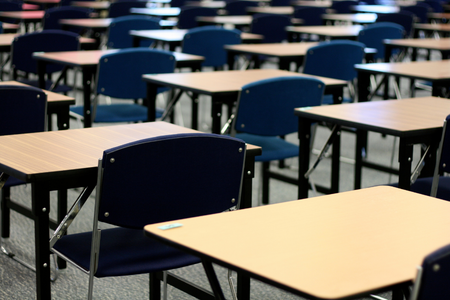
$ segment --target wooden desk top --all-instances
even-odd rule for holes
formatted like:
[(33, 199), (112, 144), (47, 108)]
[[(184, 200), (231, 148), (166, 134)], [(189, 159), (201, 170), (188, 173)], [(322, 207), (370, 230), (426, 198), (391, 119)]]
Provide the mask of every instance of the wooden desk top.
[(304, 42), (300, 43), (280, 43), (248, 44), (230, 45), (226, 45), (224, 48), (228, 50), (238, 51), (239, 53), (256, 54), (275, 56), (279, 57), (286, 56), (305, 56), (308, 48), (315, 46), (319, 44), (318, 42)]
[[(85, 18), (81, 19), (61, 19), (59, 22), (60, 24), (67, 25), (84, 28), (91, 28), (104, 29), (108, 28), (111, 23), (113, 19), (111, 18)], [(160, 22), (160, 26), (163, 27), (172, 27), (176, 25), (177, 23), (176, 21), (166, 20), (161, 20)], [(84, 1), (87, 2), (92, 2), (90, 1)]]
[(226, 4), (226, 1), (186, 1), (184, 5), (189, 6), (203, 7), (220, 9), (223, 8), (225, 8)]
[(322, 19), (324, 20), (335, 21), (343, 21), (350, 22), (358, 24), (364, 24), (373, 23), (377, 20), (377, 15), (374, 13), (358, 13), (354, 14), (326, 14), (322, 15)]
[[(79, 66), (96, 66), (98, 63), (101, 56), (106, 54), (116, 52), (121, 50), (119, 49), (111, 49), (109, 50), (97, 50), (75, 51), (50, 52), (44, 53), (34, 53), (33, 56), (34, 58), (51, 62), (56, 62), (63, 63), (66, 65), (74, 67)], [(194, 61), (198, 60), (203, 61), (205, 57), (194, 55), (177, 52), (170, 52), (174, 55), (177, 62), (188, 61)]]
[(159, 74), (155, 75), (144, 75), (143, 78), (146, 81), (169, 86), (187, 89), (204, 94), (225, 93), (232, 93), (240, 91), (243, 85), (256, 81), (269, 78), (284, 76), (312, 77), (320, 79), (328, 86), (336, 85), (339, 86), (346, 86), (346, 81), (309, 75), (300, 73), (274, 69), (252, 69), (254, 70), (236, 71), (224, 71), (206, 72), (184, 73)]
[(288, 15), (292, 15), (294, 12), (294, 8), (291, 6), (262, 6), (260, 7), (248, 7), (247, 10), (248, 13), (253, 14), (261, 13), (268, 14), (275, 14)]
[(200, 22), (219, 24), (223, 24), (242, 25), (249, 25), (252, 21), (253, 17), (248, 15), (245, 15), (241, 16), (218, 16), (206, 17), (208, 16), (197, 17), (196, 20)]
[(178, 7), (164, 7), (162, 8), (131, 8), (130, 11), (133, 14), (141, 14), (153, 16), (166, 17), (177, 17), (180, 13), (180, 8)]
[(406, 62), (384, 63), (379, 63), (359, 64), (355, 65), (355, 69), (358, 71), (382, 74), (398, 75), (400, 76), (413, 78), (427, 80), (445, 80), (450, 79), (450, 60), (441, 60), (439, 61), (422, 61)]
[(325, 1), (327, 0), (321, 1), (309, 1), (297, 0), (299, 1), (295, 1), (291, 2), (291, 5), (296, 6), (308, 6), (321, 7), (326, 8), (331, 7), (332, 3), (332, 1)]
[[(44, 91), (47, 95), (47, 101), (49, 104), (64, 103), (71, 105), (71, 104), (75, 104), (75, 98), (71, 97), (61, 94), (45, 90)], [(27, 86), (26, 84), (15, 81), (2, 81), (1, 80), (0, 85), (18, 85)]]
[[(261, 280), (299, 294), (311, 295), (320, 299), (336, 299), (373, 292), (397, 284), (412, 281), (416, 275), (416, 269), (426, 255), (450, 242), (450, 202), (445, 201), (391, 187), (376, 187), (235, 211), (144, 226), (145, 234), (171, 245), (175, 245), (233, 269), (242, 270)], [(162, 231), (158, 226), (180, 222), (183, 226)]]
[(450, 24), (434, 24), (418, 23), (414, 23), (413, 25), (415, 29), (435, 31), (450, 32)]
[[(169, 30), (131, 30), (130, 35), (143, 38), (150, 39), (167, 42), (181, 42), (188, 31), (187, 29), (171, 29)], [(253, 40), (256, 41), (260, 40), (264, 37), (262, 35), (249, 33), (245, 32), (241, 32), (241, 39), (244, 41), (249, 41)]]
[(431, 12), (427, 14), (428, 18), (433, 19), (449, 19), (450, 17), (450, 13), (447, 12), (443, 13), (439, 13)]
[(24, 20), (40, 20), (43, 18), (45, 11), (41, 10), (37, 10), (35, 11), (6, 11), (0, 12), (0, 16), (4, 17), (13, 18)]
[(423, 38), (416, 38), (412, 39), (402, 39), (384, 40), (384, 44), (390, 45), (419, 48), (435, 50), (450, 50), (450, 38), (443, 38), (439, 39), (429, 38), (421, 39)]
[(108, 1), (73, 1), (69, 3), (71, 6), (80, 7), (90, 8), (98, 10), (108, 10), (110, 6), (110, 2)]
[[(50, 174), (62, 174), (97, 168), (98, 160), (102, 155), (104, 150), (137, 140), (161, 135), (181, 133), (199, 132), (194, 130), (164, 122), (149, 122), (143, 123), (67, 130), (3, 136), (0, 137), (0, 169), (10, 175), (28, 182), (35, 182), (40, 176), (44, 177)], [(259, 146), (248, 145), (248, 150), (255, 151), (261, 151)]]
[(291, 32), (302, 33), (322, 35), (322, 36), (337, 37), (349, 36), (356, 37), (363, 28), (361, 25), (353, 25), (351, 26), (290, 26), (286, 28), (286, 31)]
[(357, 5), (352, 7), (352, 10), (356, 12), (369, 13), (396, 13), (400, 11), (400, 9), (398, 6), (386, 5)]
[[(5, 34), (0, 34), (0, 47), (10, 47), (13, 41), (16, 36), (20, 35), (21, 34), (13, 33), (7, 33)], [(93, 43), (96, 41), (92, 38), (80, 37), (80, 43), (85, 44)]]
[(313, 116), (314, 120), (322, 121), (337, 122), (342, 125), (357, 128), (365, 129), (369, 131), (379, 132), (400, 137), (421, 134), (441, 128), (444, 121), (450, 110), (450, 100), (436, 97), (421, 97), (397, 100), (373, 101), (336, 105), (302, 108), (295, 109), (295, 114), (301, 117), (303, 116), (307, 118)]

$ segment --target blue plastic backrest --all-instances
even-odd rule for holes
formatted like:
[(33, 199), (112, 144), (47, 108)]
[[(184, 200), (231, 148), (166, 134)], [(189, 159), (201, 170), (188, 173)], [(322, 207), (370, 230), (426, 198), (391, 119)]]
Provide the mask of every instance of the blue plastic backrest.
[[(99, 220), (124, 227), (141, 228), (146, 224), (221, 212), (238, 205), (245, 153), (245, 142), (231, 137), (212, 134), (194, 133), (190, 134), (178, 134), (146, 139), (128, 144), (105, 151), (102, 160), (104, 170), (103, 175)], [(107, 211), (109, 216), (105, 217)]]
[(430, 6), (428, 5), (415, 5), (411, 6), (402, 6), (401, 8), (401, 12), (404, 11), (408, 11), (414, 14), (416, 18), (418, 18), (419, 19), (415, 21), (418, 23), (428, 23), (428, 17), (427, 15), (430, 9)]
[(291, 2), (293, 1), (290, 0), (271, 0), (270, 2), (270, 6), (291, 6)]
[(363, 62), (365, 45), (359, 42), (346, 40), (335, 40), (333, 41), (323, 42), (316, 46), (309, 48), (305, 57), (303, 73), (349, 81), (355, 78), (357, 74), (354, 68), (354, 64), (359, 64)]
[(432, 8), (433, 12), (437, 13), (444, 12), (444, 10), (443, 6), (440, 1), (434, 0), (426, 0), (422, 2), (426, 4), (427, 4)]
[(110, 5), (108, 13), (108, 17), (110, 18), (114, 18), (127, 15), (131, 15), (130, 10), (132, 8), (143, 8), (147, 7), (147, 2), (143, 1), (118, 1), (116, 2), (112, 2)]
[(404, 28), (400, 25), (395, 23), (389, 22), (378, 22), (380, 23), (369, 24), (359, 32), (358, 41), (362, 43), (369, 48), (373, 48), (377, 49), (377, 53), (375, 53), (374, 58), (377, 59), (384, 59), (385, 49), (384, 45), (383, 40), (388, 39), (402, 39), (405, 33)]
[(450, 172), (450, 128), (449, 124), (450, 120), (450, 116), (449, 114), (446, 118), (443, 128), (444, 132), (442, 150), (440, 161), (440, 171), (443, 172)]
[(336, 12), (334, 13), (345, 14), (352, 13), (352, 8), (350, 7), (358, 5), (358, 1), (348, 0), (344, 0), (342, 1), (333, 1), (333, 2), (330, 8), (334, 10)]
[(241, 132), (266, 136), (277, 136), (284, 135), (298, 131), (298, 119), (294, 114), (294, 108), (321, 105), (324, 90), (325, 86), (323, 82), (314, 78), (295, 76), (291, 77), (281, 77), (268, 79), (254, 82), (243, 86), (240, 94), (234, 128), (237, 132)]
[(250, 31), (251, 33), (263, 35), (262, 43), (278, 43), (287, 40), (287, 33), (285, 29), (286, 27), (291, 25), (291, 18), (287, 16), (283, 15), (269, 14), (255, 14), (252, 21)]
[[(44, 30), (25, 34), (15, 37), (11, 46), (11, 63), (14, 69), (20, 70), (31, 73), (37, 73), (37, 61), (31, 56), (35, 52), (45, 52), (68, 51), (75, 51), (79, 50), (79, 35), (71, 32), (59, 30)], [(61, 65), (53, 64), (47, 64), (46, 72), (51, 73), (59, 71), (63, 68)]]
[(203, 56), (205, 57), (205, 59), (201, 66), (208, 66), (217, 67), (222, 66), (227, 63), (227, 53), (224, 48), (224, 45), (232, 45), (241, 43), (241, 31), (234, 29), (226, 29), (222, 27), (212, 26), (202, 26), (190, 30), (184, 35), (182, 46), (182, 52), (185, 53)]
[(228, 1), (225, 7), (226, 12), (227, 10), (227, 15), (246, 15), (248, 14), (247, 9), (247, 7), (255, 7), (259, 5), (257, 1), (241, 0)]
[(0, 85), (0, 135), (18, 134), (44, 131), (46, 119), (47, 97), (45, 93), (40, 89), (28, 86), (8, 85)]
[[(129, 48), (133, 47), (133, 39), (128, 32), (131, 30), (145, 30), (160, 29), (160, 19), (148, 16), (132, 15), (128, 16), (125, 16), (114, 18), (109, 27), (107, 44), (108, 48), (115, 48), (120, 49), (125, 48)], [(140, 45), (148, 47), (153, 41), (146, 41), (146, 43)]]
[(52, 29), (57, 29), (62, 30), (62, 24), (58, 23), (60, 19), (70, 19), (89, 18), (92, 11), (89, 9), (78, 7), (63, 6), (46, 9), (43, 20), (43, 30)]
[(401, 25), (405, 29), (406, 37), (410, 37), (413, 26), (414, 20), (414, 14), (408, 11), (402, 11), (398, 13), (394, 13), (378, 14), (377, 17), (376, 22), (392, 22)]
[(426, 256), (422, 264), (422, 275), (420, 279), (420, 286), (417, 300), (445, 300), (450, 299), (450, 286), (448, 283), (450, 276), (450, 245), (447, 245)]
[(162, 50), (143, 48), (129, 48), (119, 50), (116, 52), (103, 55), (100, 59), (98, 68), (97, 81), (97, 93), (108, 96), (125, 99), (146, 99), (146, 85), (142, 78), (142, 74), (172, 73), (175, 69), (176, 61), (174, 55), (170, 52)]
[(198, 22), (196, 21), (196, 17), (201, 16), (214, 16), (218, 15), (216, 9), (205, 7), (182, 6), (180, 10), (180, 13), (178, 19), (177, 27), (180, 29), (190, 29), (194, 28), (198, 26)]
[(321, 15), (326, 14), (326, 9), (321, 7), (296, 7), (294, 11), (293, 17), (298, 18), (303, 20), (302, 26), (318, 26), (323, 25), (323, 20)]
[(4, 23), (0, 22), (0, 34), (4, 33), (3, 32), (3, 24)]

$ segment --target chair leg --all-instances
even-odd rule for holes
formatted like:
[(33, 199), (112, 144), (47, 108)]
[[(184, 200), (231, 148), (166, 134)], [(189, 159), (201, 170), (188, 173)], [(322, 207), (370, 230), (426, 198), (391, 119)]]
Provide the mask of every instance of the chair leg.
[(269, 177), (270, 162), (263, 162), (262, 165), (262, 203), (265, 204), (269, 204)]
[(160, 292), (161, 294), (160, 281), (156, 273), (150, 273), (149, 276), (149, 299), (152, 300), (160, 300)]
[(1, 234), (1, 238), (9, 238), (10, 236), (10, 210), (7, 204), (7, 203), (10, 199), (10, 188), (8, 187), (3, 187), (0, 191), (0, 198), (1, 222), (0, 226)]

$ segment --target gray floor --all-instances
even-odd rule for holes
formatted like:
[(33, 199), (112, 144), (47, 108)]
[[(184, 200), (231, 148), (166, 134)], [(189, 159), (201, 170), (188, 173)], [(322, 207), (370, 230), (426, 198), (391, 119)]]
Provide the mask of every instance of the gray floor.
[[(35, 295), (35, 274), (31, 271), (4, 255), (0, 255), (0, 299), (33, 299)], [(95, 284), (94, 299), (148, 299), (148, 275), (143, 275), (116, 278), (96, 279)], [(28, 262), (33, 263), (34, 250), (33, 223), (24, 217), (12, 212), (12, 219), (11, 238), (4, 242), (7, 247), (19, 257), (23, 257)], [(52, 285), (52, 293), (53, 299), (85, 299), (87, 294), (87, 276), (70, 265), (66, 270), (60, 272), (59, 277)], [(352, 190), (353, 181), (354, 135), (350, 133), (343, 133), (340, 191)], [(396, 158), (391, 158), (395, 140), (391, 137), (384, 137), (378, 134), (369, 134), (369, 159), (386, 165), (397, 164)], [(295, 296), (254, 280), (251, 285), (252, 299), (302, 299)], [(296, 186), (272, 181), (270, 198), (272, 203), (295, 200), (297, 193)], [(364, 169), (363, 174), (363, 187), (395, 182), (397, 178), (381, 172)], [(73, 224), (70, 231), (77, 232), (91, 230), (92, 206), (92, 200), (87, 205)], [(193, 266), (173, 271), (208, 288), (208, 284), (201, 266)], [(190, 124), (189, 109), (190, 100), (183, 98), (177, 111), (177, 124), (188, 126)], [(314, 182), (325, 183), (329, 181), (329, 160), (327, 157), (312, 176)], [(201, 100), (201, 130), (209, 131), (209, 99), (205, 95)], [(25, 204), (30, 206), (30, 186), (14, 188), (12, 192), (13, 198)], [(318, 127), (314, 148), (319, 149), (326, 139), (329, 132), (325, 127)], [(259, 165), (254, 182), (253, 199), (253, 206), (259, 205)], [(227, 297), (231, 299), (226, 280), (226, 271), (218, 266), (219, 277)], [(175, 289), (169, 287), (169, 299), (191, 299), (193, 298)], [(289, 173), (296, 174), (297, 159), (288, 160), (290, 168), (283, 171)], [(70, 190), (68, 199), (73, 202), (80, 190)], [(72, 120), (71, 128), (80, 128), (80, 123)], [(78, 91), (75, 98), (81, 105), (81, 95)], [(405, 98), (409, 96), (409, 90), (402, 89)], [(287, 138), (296, 142), (296, 135), (294, 134)], [(52, 213), (55, 213), (55, 201), (52, 201)], [(402, 87), (406, 88), (409, 82), (402, 82)], [(429, 95), (429, 92), (422, 92), (417, 95)], [(385, 293), (384, 297), (390, 299), (390, 293)], [(264, 65), (270, 69), (276, 65)], [(311, 192), (311, 197), (318, 196)], [(415, 156), (414, 161), (419, 160)]]

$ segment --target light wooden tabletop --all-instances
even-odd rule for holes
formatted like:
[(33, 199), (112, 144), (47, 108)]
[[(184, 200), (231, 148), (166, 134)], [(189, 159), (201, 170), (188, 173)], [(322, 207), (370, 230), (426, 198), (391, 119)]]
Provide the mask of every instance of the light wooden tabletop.
[(309, 1), (297, 0), (290, 3), (294, 6), (307, 6), (322, 7), (327, 8), (331, 6), (332, 5), (332, 1), (325, 1), (327, 0), (321, 1)]
[(131, 8), (130, 11), (133, 14), (141, 14), (153, 16), (166, 17), (177, 17), (180, 13), (180, 8), (176, 7), (164, 7), (162, 8)]
[(434, 24), (418, 23), (414, 23), (413, 25), (415, 29), (425, 30), (432, 31), (450, 32), (450, 24)]
[(398, 6), (390, 5), (357, 5), (352, 7), (352, 10), (356, 12), (369, 13), (396, 13), (400, 11), (400, 9)]
[[(104, 29), (108, 28), (111, 23), (113, 19), (111, 18), (85, 18), (81, 19), (61, 19), (59, 22), (60, 24), (67, 25), (84, 28), (91, 28)], [(172, 20), (160, 20), (160, 26), (163, 27), (171, 27), (175, 26), (177, 22)], [(92, 1), (84, 1), (81, 3), (87, 3)]]
[(311, 47), (315, 46), (319, 44), (318, 42), (303, 42), (301, 43), (281, 43), (247, 44), (231, 45), (227, 45), (223, 48), (230, 50), (237, 51), (241, 53), (266, 55), (282, 57), (280, 56), (301, 56), (306, 55), (307, 50)]
[(421, 97), (398, 100), (372, 101), (337, 105), (301, 108), (295, 108), (295, 114), (301, 117), (308, 117), (313, 116), (314, 120), (327, 121), (343, 125), (402, 137), (434, 130), (442, 127), (443, 122), (450, 111), (450, 102), (448, 99), (435, 97)]
[[(72, 97), (67, 96), (62, 94), (44, 90), (47, 96), (47, 102), (52, 103), (62, 103), (75, 104), (75, 99)], [(0, 85), (18, 85), (27, 86), (29, 85), (15, 81), (2, 81), (1, 80)]]
[(249, 15), (244, 15), (240, 16), (215, 16), (209, 17), (205, 16), (195, 18), (199, 22), (218, 24), (222, 24), (241, 25), (249, 25), (252, 21), (253, 17)]
[(384, 44), (399, 46), (420, 48), (438, 50), (450, 50), (450, 38), (442, 38), (438, 39), (430, 38), (413, 38), (409, 39), (400, 39), (384, 40)]
[(356, 37), (363, 28), (361, 25), (354, 25), (350, 26), (290, 26), (285, 29), (289, 32), (299, 33), (314, 34), (332, 37), (341, 37), (345, 36)]
[(357, 13), (353, 14), (326, 14), (322, 15), (322, 19), (324, 20), (335, 21), (342, 21), (360, 24), (364, 24), (373, 23), (375, 22), (377, 18), (377, 14), (373, 13)]
[(270, 14), (271, 14), (292, 15), (294, 12), (294, 8), (291, 6), (263, 6), (259, 7), (249, 7), (247, 8), (247, 12), (251, 14), (261, 13)]
[(179, 73), (148, 75), (144, 75), (143, 78), (145, 81), (196, 91), (203, 94), (225, 93), (230, 92), (237, 92), (241, 90), (242, 86), (252, 82), (264, 79), (283, 76), (313, 77), (321, 80), (328, 86), (334, 85), (341, 86), (346, 86), (346, 81), (303, 74), (301, 73), (272, 69), (252, 69), (254, 70), (236, 71), (197, 72), (193, 73)]
[[(187, 29), (168, 29), (164, 30), (131, 30), (130, 33), (133, 36), (144, 38), (152, 39), (165, 42), (181, 42), (188, 31)], [(241, 33), (241, 38), (243, 41), (260, 40), (263, 38), (263, 35), (255, 34), (244, 32)]]
[(383, 74), (396, 75), (418, 79), (429, 80), (443, 80), (450, 79), (450, 60), (442, 60), (438, 61), (421, 61), (407, 62), (362, 64), (355, 65), (355, 69), (358, 71)]
[(43, 18), (45, 11), (41, 10), (34, 10), (32, 11), (6, 11), (0, 12), (0, 16), (5, 17), (14, 18), (24, 20), (39, 20)]
[[(450, 242), (449, 230), (450, 226), (450, 202), (445, 201), (390, 187), (381, 186), (318, 197), (187, 219), (144, 226), (146, 234), (174, 245), (179, 245), (213, 261), (248, 273), (252, 276), (295, 292), (313, 296), (322, 299), (337, 299), (370, 292), (413, 280), (416, 275), (416, 269), (426, 255)], [(162, 231), (158, 226), (180, 222), (182, 226)]]
[(71, 6), (80, 7), (90, 8), (100, 10), (105, 10), (109, 9), (110, 5), (110, 2), (108, 1), (74, 1), (70, 2), (70, 4)]

